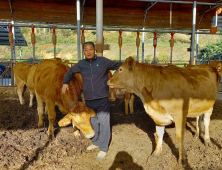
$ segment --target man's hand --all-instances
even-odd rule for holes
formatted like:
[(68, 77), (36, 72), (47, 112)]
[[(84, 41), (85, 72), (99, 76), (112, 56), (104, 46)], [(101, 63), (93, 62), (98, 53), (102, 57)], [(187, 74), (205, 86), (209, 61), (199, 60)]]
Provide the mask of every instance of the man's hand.
[(66, 90), (69, 90), (69, 85), (67, 84), (63, 84), (62, 89), (62, 94), (65, 94)]

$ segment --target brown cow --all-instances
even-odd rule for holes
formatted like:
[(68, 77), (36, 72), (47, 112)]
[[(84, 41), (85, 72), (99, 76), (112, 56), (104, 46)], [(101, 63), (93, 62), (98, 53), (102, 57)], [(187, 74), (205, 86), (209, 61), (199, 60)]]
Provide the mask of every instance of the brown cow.
[[(34, 84), (34, 75), (36, 70), (40, 63), (39, 64), (33, 65), (29, 70), (29, 72), (27, 78), (27, 85), (29, 89), (30, 93), (30, 100), (29, 107), (32, 107), (33, 105), (33, 99), (35, 95)], [(58, 63), (62, 63), (66, 64), (66, 66), (69, 62), (66, 60), (63, 62), (64, 61), (60, 58), (53, 58), (51, 59), (45, 59), (48, 61), (52, 60), (53, 62), (50, 64)]]
[[(28, 86), (30, 93), (30, 100), (29, 107), (32, 107), (33, 105), (34, 91), (33, 76), (37, 67), (38, 66), (31, 66), (30, 64), (21, 62), (23, 63), (16, 63), (16, 64), (13, 69), (15, 78), (16, 80), (17, 87), (17, 91), (21, 105), (25, 104), (24, 103), (24, 98), (23, 96), (26, 89), (26, 85)], [(70, 63), (67, 60), (63, 62), (61, 58), (53, 58), (49, 60), (52, 60), (56, 62), (61, 62), (66, 64)]]
[(22, 105), (24, 104), (24, 93), (26, 89), (27, 79), (29, 71), (29, 70), (31, 67), (32, 66), (26, 63), (16, 63), (16, 64), (13, 69), (16, 82), (17, 86), (17, 91), (19, 98), (21, 106)]
[(81, 93), (81, 89), (79, 83), (74, 75), (72, 79), (69, 84), (69, 90), (64, 94), (62, 94), (62, 81), (64, 76), (70, 67), (60, 62), (56, 62), (52, 60), (44, 60), (42, 63), (38, 64), (34, 76), (34, 88), (36, 96), (38, 106), (37, 108), (39, 116), (39, 120), (38, 127), (42, 127), (43, 123), (42, 116), (44, 107), (43, 106), (44, 101), (48, 110), (49, 127), (48, 131), (49, 139), (53, 137), (54, 133), (53, 124), (56, 118), (55, 105), (57, 105), (63, 114), (68, 114), (74, 115), (75, 119), (72, 122), (75, 126), (74, 132), (76, 129), (76, 127), (80, 129), (87, 138), (90, 138), (94, 136), (94, 131), (90, 123), (90, 117), (94, 117), (96, 114), (92, 109), (83, 107), (84, 103), (79, 103), (78, 98)]
[(174, 122), (176, 129), (176, 136), (180, 145), (179, 152), (179, 166), (186, 165), (186, 156), (183, 144), (185, 127), (186, 121), (186, 117), (195, 117), (204, 114), (205, 116), (204, 122), (206, 130), (205, 131), (205, 142), (210, 143), (209, 132), (209, 128), (210, 118), (217, 95), (218, 91), (218, 71), (209, 65), (203, 65), (181, 68), (174, 66), (159, 66), (135, 62), (132, 57), (129, 57), (119, 68), (114, 77), (107, 82), (110, 87), (124, 89), (129, 92), (134, 93), (142, 100), (145, 110), (152, 118), (156, 124), (156, 130), (158, 138), (157, 141), (157, 145), (153, 155), (158, 155), (162, 149), (162, 140), (165, 126)]

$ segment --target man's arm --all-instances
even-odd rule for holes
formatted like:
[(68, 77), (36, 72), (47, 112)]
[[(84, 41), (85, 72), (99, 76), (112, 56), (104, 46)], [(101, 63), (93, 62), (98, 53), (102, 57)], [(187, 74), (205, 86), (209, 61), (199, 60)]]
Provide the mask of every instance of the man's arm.
[(81, 72), (80, 71), (80, 69), (78, 63), (76, 64), (69, 69), (65, 75), (63, 79), (62, 93), (64, 94), (66, 91), (67, 90), (69, 90), (69, 86), (68, 85), (72, 78), (73, 74)]
[(65, 75), (63, 79), (63, 84), (69, 84), (70, 80), (71, 81), (73, 74), (81, 72), (80, 71), (80, 69), (78, 63), (76, 64), (69, 69)]
[(106, 67), (107, 65), (108, 70), (116, 70), (124, 63), (122, 62), (114, 61), (104, 57), (105, 63)]

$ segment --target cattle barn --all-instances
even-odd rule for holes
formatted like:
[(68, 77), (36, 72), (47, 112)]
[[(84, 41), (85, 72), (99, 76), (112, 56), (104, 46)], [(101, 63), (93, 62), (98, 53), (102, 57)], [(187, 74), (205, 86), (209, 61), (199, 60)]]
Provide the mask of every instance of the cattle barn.
[[(91, 144), (91, 140), (86, 138), (82, 132), (78, 137), (73, 135), (73, 126), (59, 127), (58, 123), (64, 116), (56, 106), (56, 120), (54, 126), (54, 133), (55, 137), (52, 141), (48, 141), (47, 131), (49, 126), (48, 115), (46, 114), (47, 108), (43, 116), (43, 128), (37, 128), (38, 122), (37, 103), (34, 99), (33, 106), (29, 108), (29, 91), (24, 92), (24, 105), (21, 105), (15, 88), (14, 75), (12, 70), (11, 80), (11, 84), (6, 87), (0, 85), (0, 169), (80, 169), (89, 170), (96, 169), (100, 170), (131, 169), (178, 169), (179, 147), (175, 132), (175, 125), (173, 124), (166, 126), (162, 146), (162, 153), (157, 157), (150, 157), (155, 150), (157, 138), (155, 124), (151, 117), (147, 114), (139, 97), (135, 97), (133, 114), (125, 114), (125, 109), (124, 102), (120, 104), (121, 98), (117, 98), (114, 102), (110, 102), (111, 114), (111, 127), (112, 137), (107, 155), (103, 160), (96, 160), (98, 150), (92, 151), (86, 151), (86, 148)], [(194, 55), (195, 35), (200, 34), (220, 33), (219, 25), (217, 30), (212, 33), (212, 24), (214, 16), (219, 16), (221, 11), (222, 1), (218, 0), (199, 0), (195, 1), (191, 0), (184, 1), (178, 0), (68, 0), (0, 0), (0, 26), (12, 28), (16, 27), (51, 28), (73, 29), (77, 30), (77, 41), (78, 59), (81, 60), (81, 29), (96, 30), (96, 47), (98, 55), (102, 55), (104, 49), (109, 47), (104, 45), (102, 41), (103, 35), (103, 29), (113, 31), (152, 32), (156, 31), (169, 33), (173, 32), (178, 33), (185, 33), (191, 35), (191, 56), (189, 64), (194, 65)], [(221, 111), (222, 105), (222, 95), (218, 92), (216, 101), (213, 108), (209, 130), (211, 144), (207, 148), (204, 143), (204, 138), (205, 134), (203, 120), (201, 132), (199, 137), (195, 136), (197, 129), (196, 118), (187, 118), (186, 126), (184, 134), (184, 147), (187, 157), (187, 165), (185, 169), (222, 169), (222, 125), (221, 127), (222, 117)], [(12, 69), (15, 63), (14, 52), (14, 45), (12, 42), (11, 47), (11, 57), (12, 61), (7, 68)], [(33, 47), (33, 57), (36, 55)], [(198, 92), (198, 88), (194, 89)]]

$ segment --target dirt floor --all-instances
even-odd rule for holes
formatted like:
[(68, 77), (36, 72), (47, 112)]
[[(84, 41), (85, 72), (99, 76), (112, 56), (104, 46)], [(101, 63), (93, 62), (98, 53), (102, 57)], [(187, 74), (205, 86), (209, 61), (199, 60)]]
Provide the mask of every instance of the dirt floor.
[[(0, 169), (4, 170), (8, 169), (13, 170), (33, 169), (46, 170), (137, 170), (158, 170), (167, 169), (165, 170), (179, 169), (177, 165), (179, 144), (175, 136), (175, 130), (174, 125), (168, 126), (164, 135), (163, 148), (162, 154), (157, 158), (150, 158), (147, 163), (147, 159), (155, 149), (155, 125), (151, 118), (144, 111), (141, 101), (137, 97), (134, 103), (135, 114), (131, 115), (125, 115), (124, 110), (124, 103), (119, 105), (120, 98), (115, 102), (110, 102), (111, 112), (111, 122), (112, 138), (107, 156), (102, 160), (98, 160), (96, 157), (99, 151), (98, 149), (91, 151), (86, 151), (86, 147), (91, 144), (91, 140), (86, 138), (81, 134), (81, 138), (74, 138), (72, 126), (61, 128), (55, 122), (55, 139), (49, 142), (47, 140), (47, 134), (48, 122), (47, 115), (44, 115), (45, 128), (37, 129), (38, 118), (35, 100), (33, 108), (28, 107), (29, 99), (28, 94), (25, 94), (25, 105), (20, 105), (17, 94), (0, 94)], [(184, 145), (187, 152), (188, 164), (185, 169), (197, 169), (204, 170), (208, 169), (217, 170), (222, 170), (222, 116), (221, 112), (222, 104), (222, 100), (217, 100), (215, 104), (210, 126), (211, 147), (205, 148), (204, 143), (204, 132), (199, 139), (194, 137), (196, 124), (194, 119), (188, 118), (187, 122)], [(61, 119), (62, 115), (58, 113), (57, 120)]]

